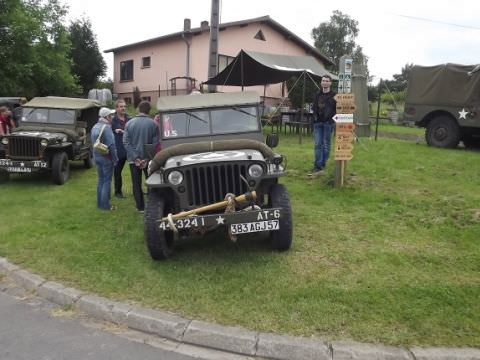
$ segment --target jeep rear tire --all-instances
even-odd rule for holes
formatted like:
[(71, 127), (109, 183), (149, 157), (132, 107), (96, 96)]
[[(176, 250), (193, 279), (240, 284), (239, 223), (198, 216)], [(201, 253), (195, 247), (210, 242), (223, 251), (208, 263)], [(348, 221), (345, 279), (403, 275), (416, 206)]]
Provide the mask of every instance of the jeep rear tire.
[(284, 185), (280, 184), (273, 184), (269, 190), (269, 206), (282, 209), (282, 214), (279, 220), (279, 230), (273, 231), (271, 233), (271, 244), (273, 249), (280, 251), (286, 251), (291, 247), (293, 232), (291, 207), (289, 195)]
[(93, 167), (94, 164), (93, 155), (91, 151), (89, 151), (88, 157), (83, 160), (85, 168), (89, 169)]
[(65, 183), (69, 177), (69, 171), (70, 173), (68, 155), (64, 152), (58, 152), (53, 155), (52, 162), (52, 177), (55, 184), (61, 185)]
[(147, 196), (148, 196), (145, 209), (144, 224), (144, 234), (146, 243), (151, 257), (155, 260), (164, 260), (168, 258), (173, 254), (174, 236), (173, 231), (164, 231), (158, 228), (156, 221), (167, 215), (168, 213), (165, 200), (161, 194), (154, 190), (150, 189)]
[(460, 140), (460, 130), (456, 120), (448, 116), (444, 115), (441, 115), (434, 118), (428, 123), (425, 134), (427, 144), (431, 146), (446, 148), (456, 148)]

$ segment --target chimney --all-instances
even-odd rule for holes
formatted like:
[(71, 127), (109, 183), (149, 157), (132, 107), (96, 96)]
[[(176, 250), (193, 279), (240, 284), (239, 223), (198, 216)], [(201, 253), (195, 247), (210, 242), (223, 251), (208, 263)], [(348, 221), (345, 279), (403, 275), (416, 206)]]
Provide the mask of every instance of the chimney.
[(205, 20), (206, 21), (202, 21), (200, 25), (201, 29), (204, 30), (209, 28), (209, 22)]
[(185, 18), (184, 21), (184, 31), (187, 32), (191, 30), (191, 19), (187, 18)]

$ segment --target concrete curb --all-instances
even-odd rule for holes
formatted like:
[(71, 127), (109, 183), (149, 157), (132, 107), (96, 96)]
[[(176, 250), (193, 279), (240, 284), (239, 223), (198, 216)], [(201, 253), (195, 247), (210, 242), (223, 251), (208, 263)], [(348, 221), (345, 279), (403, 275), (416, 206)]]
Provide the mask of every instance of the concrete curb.
[(414, 347), (410, 349), (389, 346), (337, 341), (333, 342), (324, 341), (318, 338), (307, 338), (256, 332), (239, 327), (224, 326), (206, 322), (186, 319), (171, 313), (132, 306), (82, 292), (45, 279), (21, 269), (0, 256), (0, 274), (8, 277), (21, 287), (29, 291), (35, 291), (37, 295), (61, 306), (72, 306), (92, 316), (137, 330), (156, 335), (162, 338), (173, 340), (183, 347), (193, 345), (242, 355), (280, 360), (425, 360), (480, 360), (480, 348), (428, 348)]

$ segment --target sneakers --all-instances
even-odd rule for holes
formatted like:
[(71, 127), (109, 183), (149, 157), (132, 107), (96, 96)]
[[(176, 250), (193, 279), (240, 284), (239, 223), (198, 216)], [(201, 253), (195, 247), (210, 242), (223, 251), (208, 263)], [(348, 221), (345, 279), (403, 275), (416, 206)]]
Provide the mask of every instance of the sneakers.
[(115, 193), (115, 197), (120, 198), (118, 199), (123, 199), (127, 197), (122, 193), (121, 192), (119, 193)]
[(315, 168), (311, 169), (308, 173), (308, 176), (314, 176), (319, 175), (325, 173), (325, 171), (323, 169), (319, 168)]

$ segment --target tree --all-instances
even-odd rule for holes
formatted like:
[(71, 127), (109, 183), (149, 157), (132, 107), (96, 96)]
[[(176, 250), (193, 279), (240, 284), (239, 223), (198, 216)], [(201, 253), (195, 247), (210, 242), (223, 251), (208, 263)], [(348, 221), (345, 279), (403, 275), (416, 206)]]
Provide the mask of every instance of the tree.
[(58, 0), (0, 0), (0, 10), (2, 14), (0, 22), (0, 41), (2, 45), (0, 53), (0, 76), (2, 83), (0, 90), (0, 96), (22, 96), (31, 97), (41, 95), (68, 95), (75, 94), (78, 89), (75, 78), (71, 72), (71, 61), (68, 56), (70, 45), (65, 26), (61, 23), (66, 13), (66, 7), (59, 4)]
[(347, 54), (351, 54), (355, 63), (367, 65), (368, 57), (363, 52), (362, 47), (356, 44), (355, 40), (359, 33), (358, 22), (347, 15), (337, 10), (335, 10), (331, 16), (330, 21), (322, 23), (317, 27), (312, 30), (312, 36), (314, 40), (314, 46), (321, 52), (328, 57), (333, 60), (334, 63), (338, 65), (340, 57)]
[(95, 87), (100, 77), (104, 76), (107, 68), (106, 64), (99, 50), (96, 38), (92, 30), (91, 24), (89, 20), (84, 18), (71, 22), (69, 28), (69, 35), (72, 45), (70, 53), (70, 56), (73, 62), (72, 71), (78, 77), (79, 83), (85, 94), (91, 89)]
[(385, 80), (385, 83), (389, 90), (393, 92), (398, 92), (405, 91), (407, 87), (408, 83), (408, 78), (413, 67), (413, 63), (407, 63), (403, 68), (402, 66), (401, 73), (399, 74), (394, 74), (393, 76), (393, 80)]

